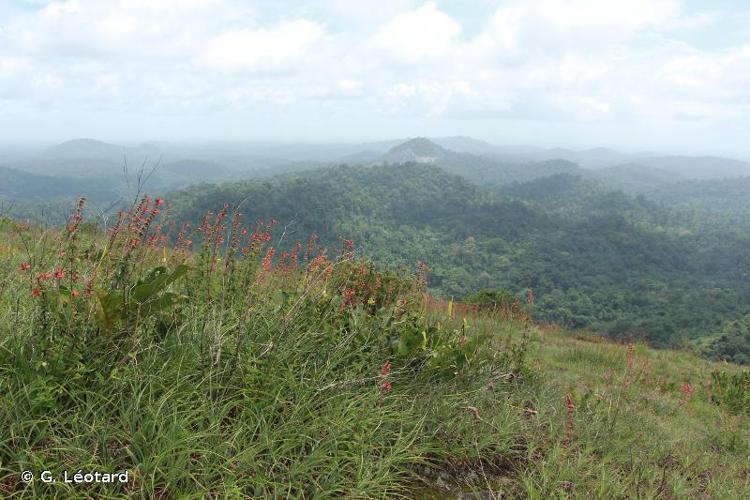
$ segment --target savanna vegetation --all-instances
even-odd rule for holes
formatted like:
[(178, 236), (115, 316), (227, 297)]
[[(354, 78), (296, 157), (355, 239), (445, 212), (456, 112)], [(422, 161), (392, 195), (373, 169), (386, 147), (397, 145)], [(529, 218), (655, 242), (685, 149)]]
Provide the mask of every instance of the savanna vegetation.
[[(748, 489), (750, 465), (747, 374), (735, 366), (706, 362), (687, 352), (655, 351), (643, 345), (607, 343), (595, 336), (537, 326), (538, 302), (530, 291), (522, 299), (506, 293), (479, 293), (464, 305), (426, 294), (430, 271), (423, 263), (414, 270), (382, 270), (360, 256), (357, 242), (345, 239), (327, 247), (267, 217), (247, 219), (228, 207), (204, 214), (193, 229), (171, 221), (173, 208), (162, 200), (144, 198), (104, 233), (84, 221), (80, 204), (66, 227), (56, 231), (0, 219), (0, 489), (3, 497), (358, 497), (576, 497), (741, 498)], [(128, 483), (44, 483), (38, 479), (41, 469), (62, 477), (63, 471), (129, 471)], [(494, 205), (477, 195), (468, 206)], [(22, 470), (33, 471), (36, 480), (21, 481)], [(532, 211), (514, 202), (503, 206)]]

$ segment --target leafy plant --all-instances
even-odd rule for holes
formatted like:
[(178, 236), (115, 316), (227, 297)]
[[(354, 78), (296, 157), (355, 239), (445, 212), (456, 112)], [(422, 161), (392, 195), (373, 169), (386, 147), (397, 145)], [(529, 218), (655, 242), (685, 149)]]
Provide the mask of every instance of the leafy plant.
[(724, 407), (729, 411), (736, 414), (750, 414), (750, 372), (746, 371), (732, 374), (729, 374), (723, 371), (714, 370), (712, 373), (712, 397), (718, 404)]
[(120, 291), (98, 292), (97, 324), (102, 331), (109, 334), (115, 332), (120, 325), (131, 325), (135, 322), (145, 320), (174, 307), (187, 297), (174, 292), (166, 291), (167, 287), (186, 274), (189, 268), (184, 264), (180, 264), (171, 272), (164, 266), (159, 266), (154, 268), (143, 278), (130, 288)]

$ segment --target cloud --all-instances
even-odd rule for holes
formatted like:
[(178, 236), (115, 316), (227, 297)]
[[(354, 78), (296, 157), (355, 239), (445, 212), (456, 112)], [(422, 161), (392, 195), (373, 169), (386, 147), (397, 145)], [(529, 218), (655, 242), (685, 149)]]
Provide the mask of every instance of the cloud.
[[(98, 124), (88, 121), (91, 115), (114, 122), (126, 114), (149, 118), (159, 116), (177, 132), (190, 124), (194, 133), (222, 134), (222, 129), (205, 125), (211, 115), (239, 123), (275, 121), (277, 129), (324, 135), (333, 129), (362, 136), (418, 135), (489, 130), (531, 130), (529, 122), (563, 140), (574, 130), (598, 139), (607, 130), (613, 141), (664, 139), (653, 131), (691, 130), (706, 142), (717, 138), (703, 133), (706, 128), (735, 131), (719, 140), (739, 144), (750, 104), (750, 45), (708, 37), (732, 20), (750, 14), (750, 6), (741, 13), (698, 10), (679, 0), (510, 0), (472, 3), (407, 0), (325, 0), (303, 3), (287, 0), (56, 0), (28, 8), (0, 7), (0, 99), (29, 118), (27, 128), (0, 129), (0, 133), (34, 133), (34, 122), (49, 118), (38, 110), (57, 110), (88, 135), (95, 135)], [(405, 129), (418, 123), (427, 130)], [(564, 123), (570, 132), (557, 132)]]
[(496, 60), (516, 61), (531, 58), (535, 60), (557, 57), (571, 51), (584, 51), (588, 53), (600, 53), (626, 41), (646, 30), (655, 28), (680, 16), (682, 4), (677, 0), (609, 0), (605, 2), (598, 0), (527, 0), (504, 2), (490, 17), (484, 29), (474, 41), (472, 49)]
[(320, 40), (324, 33), (323, 27), (311, 21), (301, 19), (281, 23), (275, 26), (253, 30), (244, 29), (225, 32), (211, 39), (197, 60), (204, 65), (228, 71), (239, 70), (262, 71), (281, 71), (290, 69), (302, 63), (305, 56), (316, 41)]
[(419, 8), (402, 13), (380, 26), (372, 39), (372, 44), (396, 60), (407, 63), (420, 63), (428, 61), (433, 61), (445, 55), (448, 50), (452, 47), (461, 31), (461, 26), (448, 15), (438, 9), (433, 2), (428, 2)]

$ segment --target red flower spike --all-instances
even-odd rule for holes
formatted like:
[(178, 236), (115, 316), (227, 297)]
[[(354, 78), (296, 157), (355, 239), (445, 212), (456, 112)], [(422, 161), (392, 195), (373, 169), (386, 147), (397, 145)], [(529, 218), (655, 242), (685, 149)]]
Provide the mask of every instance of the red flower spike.
[(386, 376), (390, 375), (391, 371), (391, 362), (388, 360), (383, 363), (383, 364), (381, 368), (381, 375)]

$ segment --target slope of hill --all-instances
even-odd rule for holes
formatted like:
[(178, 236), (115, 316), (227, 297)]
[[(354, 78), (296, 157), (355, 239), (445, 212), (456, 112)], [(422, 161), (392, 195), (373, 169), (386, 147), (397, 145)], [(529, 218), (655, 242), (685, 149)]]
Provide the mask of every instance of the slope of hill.
[(656, 186), (645, 193), (652, 198), (674, 206), (680, 206), (686, 208), (698, 208), (718, 211), (736, 208), (750, 209), (750, 176), (730, 179), (692, 180), (688, 180), (681, 182)]
[[(750, 488), (747, 372), (680, 352), (654, 351), (642, 345), (613, 345), (595, 337), (534, 326), (534, 303), (487, 310), (440, 302), (423, 295), (420, 280), (407, 274), (381, 273), (351, 254), (275, 259), (261, 229), (234, 224), (251, 232), (238, 238), (219, 222), (204, 232), (211, 240), (198, 253), (161, 246), (160, 229), (170, 225), (161, 212), (147, 225), (139, 212), (124, 217), (123, 230), (101, 235), (84, 226), (71, 226), (61, 234), (0, 219), (0, 470), (0, 493), (7, 497), (272, 498), (276, 497), (431, 498), (621, 498), (639, 495), (649, 498), (742, 498)], [(114, 479), (81, 483), (73, 482), (81, 466), (83, 474), (115, 474)], [(240, 252), (214, 253), (221, 239)], [(159, 202), (145, 199), (141, 206), (153, 213)], [(40, 479), (42, 470), (50, 471), (55, 482)]]
[(511, 183), (526, 182), (556, 174), (567, 174), (587, 177), (588, 172), (565, 160), (550, 160), (537, 162), (517, 163), (501, 161), (485, 157), (471, 157), (467, 155), (457, 155), (441, 160), (437, 164), (443, 169), (451, 173), (459, 175), (484, 188), (497, 190)]
[(424, 138), (415, 138), (391, 148), (382, 158), (382, 162), (386, 164), (399, 164), (412, 162), (421, 163), (434, 163), (453, 153)]

